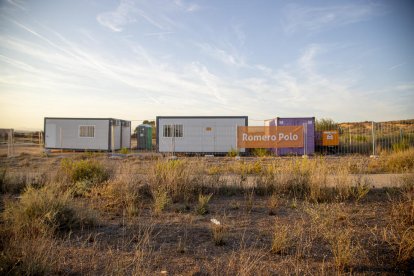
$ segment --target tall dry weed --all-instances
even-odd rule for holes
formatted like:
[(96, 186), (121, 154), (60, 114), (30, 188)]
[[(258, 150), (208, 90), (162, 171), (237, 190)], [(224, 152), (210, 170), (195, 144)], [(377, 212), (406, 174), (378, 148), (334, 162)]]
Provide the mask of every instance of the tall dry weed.
[(155, 193), (160, 194), (161, 192), (166, 192), (173, 202), (183, 201), (187, 202), (194, 199), (199, 193), (199, 185), (201, 181), (201, 172), (200, 165), (195, 162), (191, 162), (187, 160), (163, 160), (155, 162), (150, 168), (147, 179), (151, 189), (155, 190)]
[(138, 180), (131, 175), (121, 175), (113, 180), (109, 181), (104, 185), (99, 186), (94, 188), (92, 193), (95, 197), (99, 197), (105, 199), (105, 209), (114, 211), (119, 210), (125, 211), (128, 216), (135, 216), (139, 214), (144, 200), (148, 195), (147, 187)]
[(326, 233), (325, 236), (327, 238), (330, 245), (331, 251), (333, 255), (334, 265), (338, 273), (342, 273), (348, 268), (352, 265), (355, 259), (356, 252), (359, 250), (358, 246), (354, 244), (353, 239), (353, 233), (351, 229), (347, 228), (343, 229), (339, 229), (331, 230), (331, 232)]
[(394, 265), (399, 269), (408, 270), (414, 268), (413, 263), (414, 265), (414, 198), (412, 190), (407, 190), (403, 195), (402, 199), (392, 202), (388, 225), (383, 234), (385, 240), (395, 256), (394, 261)]
[(0, 274), (5, 275), (51, 275), (57, 273), (58, 260), (56, 254), (57, 242), (49, 237), (38, 237), (34, 238), (24, 237), (19, 237), (18, 239), (12, 238), (6, 241), (1, 241), (4, 247), (0, 256)]
[(209, 213), (209, 208), (208, 204), (213, 194), (203, 195), (204, 194), (199, 194), (198, 203), (196, 210), (196, 213), (200, 215), (204, 215), (208, 213)]
[(414, 148), (410, 148), (410, 149), (403, 151), (394, 152), (389, 154), (385, 157), (386, 159), (386, 169), (390, 172), (402, 173), (405, 172), (413, 172), (414, 168)]

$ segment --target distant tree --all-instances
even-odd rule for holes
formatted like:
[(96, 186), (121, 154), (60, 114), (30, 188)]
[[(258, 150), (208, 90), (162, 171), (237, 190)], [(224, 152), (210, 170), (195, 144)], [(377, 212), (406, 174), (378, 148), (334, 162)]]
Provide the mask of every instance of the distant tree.
[(337, 123), (333, 120), (329, 118), (323, 118), (321, 119), (317, 119), (316, 122), (316, 131), (333, 130), (337, 130), (338, 128), (338, 123)]
[(147, 124), (152, 126), (155, 127), (155, 121), (144, 120), (143, 123), (143, 124)]

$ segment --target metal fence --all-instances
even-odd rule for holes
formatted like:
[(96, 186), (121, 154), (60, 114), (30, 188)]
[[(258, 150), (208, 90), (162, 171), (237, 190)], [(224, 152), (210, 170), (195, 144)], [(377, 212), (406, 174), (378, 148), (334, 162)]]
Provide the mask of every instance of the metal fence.
[[(414, 147), (414, 119), (412, 120), (407, 120), (384, 122), (375, 122), (371, 121), (361, 122), (322, 124), (316, 122), (314, 139), (315, 149), (315, 154), (330, 155), (343, 155), (350, 154), (373, 155), (378, 155), (385, 151), (389, 152), (405, 150)], [(218, 152), (222, 154), (237, 151), (236, 125), (230, 128), (220, 127), (213, 125), (197, 126), (186, 126), (186, 128), (193, 128), (192, 132), (188, 129), (184, 130), (185, 135), (190, 135), (185, 146), (189, 148), (188, 153), (198, 153), (191, 149), (197, 148), (201, 150), (200, 154), (214, 154)], [(14, 147), (25, 146), (43, 146), (43, 131), (21, 131), (9, 129), (0, 129), (0, 147), (10, 156), (14, 154)], [(172, 144), (171, 154), (179, 153), (179, 142), (184, 138), (180, 137), (169, 137), (171, 143), (159, 137), (157, 141), (167, 143), (168, 148)], [(259, 150), (255, 149), (249, 149), (243, 154), (252, 155), (263, 154), (266, 150), (268, 154), (276, 155), (277, 152), (266, 149)], [(324, 136), (327, 133), (336, 133), (337, 139), (333, 144), (325, 143)], [(131, 139), (133, 151), (141, 152), (137, 150), (137, 138), (133, 135)], [(153, 152), (158, 151), (156, 143), (156, 139), (153, 139)], [(155, 130), (153, 138), (157, 137), (156, 136)]]
[(22, 131), (11, 129), (0, 129), (0, 145), (3, 144), (3, 145), (11, 143), (14, 144), (37, 144), (39, 145), (43, 143), (43, 132), (41, 131)]
[[(315, 138), (316, 152), (324, 154), (351, 154), (378, 155), (384, 151), (396, 151), (405, 150), (411, 147), (414, 147), (414, 120), (401, 120), (403, 121), (380, 122), (366, 121), (368, 122), (346, 123), (337, 124), (334, 126), (317, 126)], [(338, 145), (324, 145), (323, 140), (323, 135), (326, 131), (328, 132), (333, 131), (338, 133)]]
[(11, 129), (0, 129), (0, 154), (6, 153), (8, 157), (9, 156), (14, 156), (16, 153), (16, 148), (20, 147), (31, 146), (36, 146), (38, 147), (43, 145), (43, 131), (22, 131)]

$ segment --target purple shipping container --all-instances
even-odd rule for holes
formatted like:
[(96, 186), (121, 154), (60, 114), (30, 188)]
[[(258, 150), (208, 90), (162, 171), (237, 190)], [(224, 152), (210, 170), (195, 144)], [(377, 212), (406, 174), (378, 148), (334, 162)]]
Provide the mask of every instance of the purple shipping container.
[(282, 118), (278, 117), (269, 121), (269, 126), (297, 126), (301, 125), (304, 126), (304, 148), (286, 148), (272, 149), (278, 155), (286, 155), (290, 154), (297, 155), (307, 155), (314, 154), (315, 150), (315, 117), (290, 118)]

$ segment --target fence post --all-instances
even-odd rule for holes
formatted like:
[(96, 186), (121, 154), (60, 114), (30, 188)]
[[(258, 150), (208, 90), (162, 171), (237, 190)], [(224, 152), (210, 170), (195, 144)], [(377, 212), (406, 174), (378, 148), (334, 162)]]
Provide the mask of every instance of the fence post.
[(375, 152), (376, 154), (375, 149), (375, 124), (373, 120), (372, 122), (372, 152), (373, 150), (372, 154), (372, 157), (375, 157), (376, 156)]

